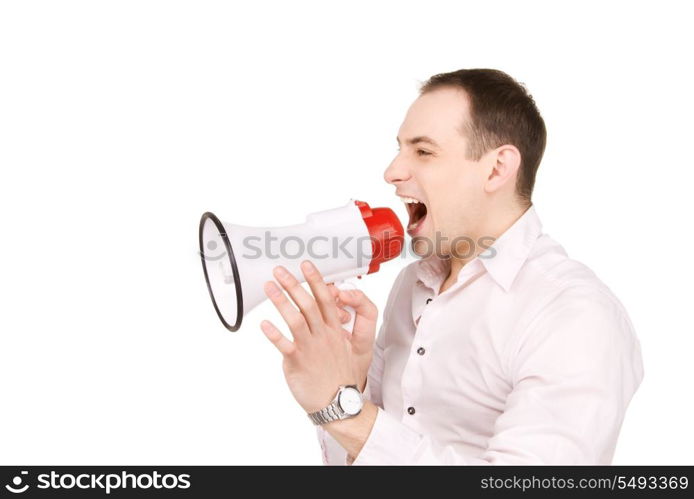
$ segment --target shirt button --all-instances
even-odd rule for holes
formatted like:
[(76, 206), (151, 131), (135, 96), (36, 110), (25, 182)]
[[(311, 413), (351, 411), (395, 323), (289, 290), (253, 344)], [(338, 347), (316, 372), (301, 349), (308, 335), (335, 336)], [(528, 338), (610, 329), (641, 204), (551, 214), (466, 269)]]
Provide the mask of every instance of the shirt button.
[(427, 306), (432, 300), (433, 302), (433, 299), (432, 298), (428, 298), (426, 301)]
[(407, 410), (408, 414), (411, 415), (415, 414), (415, 412), (416, 412), (414, 407), (408, 407)]
[(424, 355), (425, 351), (426, 350), (422, 347), (420, 347), (417, 349), (417, 353), (420, 355)]

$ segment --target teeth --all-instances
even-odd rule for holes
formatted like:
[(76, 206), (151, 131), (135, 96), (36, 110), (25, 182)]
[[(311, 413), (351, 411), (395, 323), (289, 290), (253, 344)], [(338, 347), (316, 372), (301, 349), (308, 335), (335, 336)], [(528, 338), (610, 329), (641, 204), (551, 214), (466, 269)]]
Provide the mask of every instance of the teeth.
[(416, 199), (412, 198), (399, 196), (402, 201), (409, 204), (412, 203), (420, 203), (420, 201)]

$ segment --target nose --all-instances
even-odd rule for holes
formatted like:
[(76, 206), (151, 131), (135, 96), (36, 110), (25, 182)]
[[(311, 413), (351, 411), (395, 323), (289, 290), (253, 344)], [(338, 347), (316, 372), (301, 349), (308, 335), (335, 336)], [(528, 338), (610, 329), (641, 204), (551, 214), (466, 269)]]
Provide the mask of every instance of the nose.
[(387, 183), (394, 185), (399, 182), (407, 181), (411, 176), (409, 169), (401, 158), (399, 153), (385, 170), (384, 174), (384, 178)]

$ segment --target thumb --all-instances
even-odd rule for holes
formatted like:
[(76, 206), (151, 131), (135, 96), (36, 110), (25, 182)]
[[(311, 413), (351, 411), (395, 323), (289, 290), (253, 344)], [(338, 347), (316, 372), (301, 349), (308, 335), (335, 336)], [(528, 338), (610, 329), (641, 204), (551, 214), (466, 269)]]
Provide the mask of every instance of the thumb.
[(339, 298), (344, 305), (351, 307), (355, 310), (356, 316), (354, 326), (352, 333), (352, 340), (359, 349), (364, 348), (370, 350), (375, 333), (378, 315), (378, 310), (374, 303), (360, 290), (340, 290)]

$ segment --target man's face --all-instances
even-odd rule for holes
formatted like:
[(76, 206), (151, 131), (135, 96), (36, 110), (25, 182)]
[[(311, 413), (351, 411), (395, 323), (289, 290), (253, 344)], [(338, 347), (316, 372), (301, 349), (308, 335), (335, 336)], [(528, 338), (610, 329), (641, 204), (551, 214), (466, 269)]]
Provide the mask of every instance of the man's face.
[(469, 118), (468, 100), (464, 91), (452, 88), (443, 88), (426, 93), (415, 100), (409, 109), (398, 133), (399, 152), (385, 172), (385, 180), (396, 187), (396, 194), (402, 197), (415, 199), (420, 203), (411, 203), (404, 199), (410, 216), (407, 231), (413, 237), (415, 253), (422, 255), (436, 248), (436, 233), (441, 241), (437, 244), (444, 254), (451, 254), (450, 242), (457, 237), (479, 237), (477, 230), (484, 213), (485, 192), (483, 187), (489, 176), (490, 168), (485, 165), (491, 161), (485, 154), (478, 162), (467, 159), (468, 138), (463, 134), (463, 127)]

